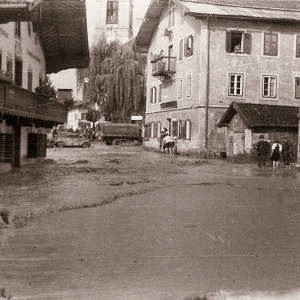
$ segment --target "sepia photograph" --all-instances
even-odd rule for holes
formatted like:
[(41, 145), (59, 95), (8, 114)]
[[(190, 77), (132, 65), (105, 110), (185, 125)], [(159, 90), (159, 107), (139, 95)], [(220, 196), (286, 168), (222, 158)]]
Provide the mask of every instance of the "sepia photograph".
[(300, 0), (0, 0), (0, 300), (300, 300)]

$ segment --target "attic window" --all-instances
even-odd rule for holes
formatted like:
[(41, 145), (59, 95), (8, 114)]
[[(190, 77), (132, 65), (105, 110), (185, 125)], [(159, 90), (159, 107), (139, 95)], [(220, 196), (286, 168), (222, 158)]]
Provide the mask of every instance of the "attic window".
[(230, 31), (226, 32), (226, 51), (229, 53), (243, 53), (250, 54), (251, 52), (251, 34), (242, 32), (240, 31)]

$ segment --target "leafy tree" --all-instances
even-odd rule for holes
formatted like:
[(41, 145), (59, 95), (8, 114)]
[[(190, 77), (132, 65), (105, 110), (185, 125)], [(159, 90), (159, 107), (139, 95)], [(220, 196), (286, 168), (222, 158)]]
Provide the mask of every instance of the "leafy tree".
[[(112, 122), (128, 122), (132, 114), (137, 114), (144, 115), (146, 102), (146, 90), (145, 79), (146, 59), (145, 55), (135, 53), (132, 48), (126, 45), (121, 45), (117, 42), (107, 43), (104, 36), (94, 45), (90, 51), (90, 64), (88, 69), (78, 71), (78, 80), (80, 85), (84, 85), (86, 96), (95, 103), (97, 103), (100, 109), (100, 116)], [(86, 78), (88, 82), (84, 83)]]
[(35, 92), (39, 94), (42, 94), (49, 97), (50, 98), (57, 98), (57, 92), (56, 88), (52, 85), (52, 82), (49, 76), (46, 76), (45, 78), (39, 86), (35, 88)]

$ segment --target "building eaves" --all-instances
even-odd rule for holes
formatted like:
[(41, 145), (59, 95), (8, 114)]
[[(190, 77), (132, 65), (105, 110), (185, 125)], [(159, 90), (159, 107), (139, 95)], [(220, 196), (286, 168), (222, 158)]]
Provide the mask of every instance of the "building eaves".
[(0, 24), (18, 21), (32, 21), (35, 32), (37, 32), (45, 54), (46, 64), (46, 73), (56, 73), (62, 70), (73, 68), (84, 68), (88, 66), (89, 60), (89, 54), (87, 28), (85, 1), (79, 0), (36, 0), (32, 1), (12, 0), (0, 0)]

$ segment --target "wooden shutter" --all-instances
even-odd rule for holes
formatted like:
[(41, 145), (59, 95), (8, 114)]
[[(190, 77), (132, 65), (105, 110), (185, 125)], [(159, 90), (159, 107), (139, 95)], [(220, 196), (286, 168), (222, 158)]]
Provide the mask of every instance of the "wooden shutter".
[(296, 57), (299, 58), (300, 56), (300, 36), (298, 35), (296, 39)]
[(183, 121), (179, 121), (181, 122), (180, 131), (179, 138), (182, 139), (186, 139), (186, 122), (185, 120), (181, 120)]
[(252, 37), (251, 34), (247, 33), (244, 33), (243, 36), (243, 53), (250, 54), (251, 52), (251, 41)]
[(154, 124), (154, 130), (153, 137), (156, 138), (158, 137), (158, 124), (156, 121)]
[(178, 137), (178, 121), (173, 121), (172, 124), (172, 135)]
[(38, 157), (46, 157), (47, 140), (47, 134), (39, 134), (38, 137)]
[(193, 44), (194, 44), (193, 40), (193, 36), (191, 34), (188, 38), (187, 45), (188, 47), (187, 56), (189, 56), (193, 55)]
[(187, 55), (188, 41), (188, 39), (186, 38), (184, 38), (184, 54), (185, 58)]
[(37, 158), (38, 156), (38, 134), (34, 133), (29, 133), (28, 136), (28, 158)]
[(12, 162), (13, 156), (13, 134), (8, 134), (0, 133), (0, 162)]
[(150, 92), (150, 103), (153, 103), (153, 87), (151, 87)]
[(231, 48), (231, 33), (232, 32), (228, 31), (226, 33), (226, 51), (230, 53), (231, 51), (232, 53)]
[(295, 80), (295, 99), (300, 99), (300, 77), (296, 77)]
[(144, 124), (144, 139), (145, 141), (149, 141), (149, 135), (150, 137), (149, 133), (150, 127), (149, 126), (149, 122), (148, 124)]

